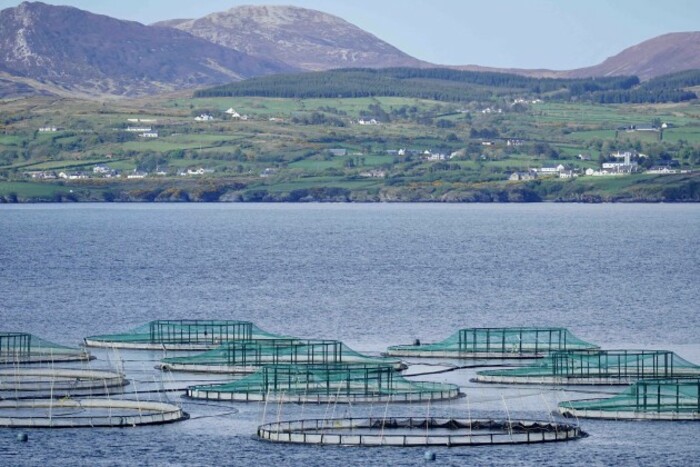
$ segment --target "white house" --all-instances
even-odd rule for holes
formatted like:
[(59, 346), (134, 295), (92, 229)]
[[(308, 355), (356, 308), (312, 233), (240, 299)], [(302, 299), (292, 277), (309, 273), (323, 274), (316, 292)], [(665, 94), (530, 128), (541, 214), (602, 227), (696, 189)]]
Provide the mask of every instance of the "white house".
[(386, 176), (386, 172), (382, 170), (376, 169), (373, 170), (365, 171), (359, 173), (359, 176), (367, 178), (385, 178)]
[(586, 176), (620, 176), (627, 175), (627, 173), (623, 172), (612, 171), (608, 169), (606, 169), (596, 170), (591, 168), (587, 168), (585, 172)]
[(638, 171), (638, 163), (635, 161), (630, 162), (626, 161), (627, 162), (606, 162), (601, 165), (602, 169), (607, 170), (611, 172), (615, 172), (627, 174)]
[(267, 178), (276, 174), (277, 173), (277, 169), (273, 168), (266, 168), (260, 173), (260, 177), (265, 178)]
[(558, 165), (552, 168), (552, 166), (539, 168), (537, 169), (532, 169), (534, 170), (539, 174), (543, 176), (558, 176), (560, 172), (561, 172), (567, 169), (561, 164)]
[(430, 161), (443, 161), (447, 159), (448, 158), (446, 154), (440, 153), (435, 153), (430, 150), (424, 150), (422, 159)]
[(202, 114), (194, 118), (195, 121), (209, 121), (214, 120), (214, 117), (210, 115), (206, 114)]
[(680, 170), (676, 169), (673, 169), (667, 166), (655, 166), (645, 171), (645, 173), (650, 174), (673, 174), (680, 173)]
[(573, 170), (564, 170), (559, 172), (559, 178), (566, 179), (575, 178), (579, 176), (577, 172)]
[(141, 172), (135, 172), (131, 174), (129, 174), (127, 175), (127, 179), (142, 179), (146, 177), (146, 174)]

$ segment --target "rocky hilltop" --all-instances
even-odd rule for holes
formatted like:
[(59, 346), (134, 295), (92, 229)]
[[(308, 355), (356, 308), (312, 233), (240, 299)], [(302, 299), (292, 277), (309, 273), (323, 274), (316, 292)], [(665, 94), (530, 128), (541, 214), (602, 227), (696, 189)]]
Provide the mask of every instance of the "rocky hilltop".
[(251, 55), (279, 60), (304, 70), (322, 70), (352, 67), (419, 67), (427, 64), (404, 53), (386, 42), (338, 17), (318, 11), (290, 6), (239, 6), (226, 11), (187, 21), (165, 22), (169, 25), (220, 45), (244, 52)]

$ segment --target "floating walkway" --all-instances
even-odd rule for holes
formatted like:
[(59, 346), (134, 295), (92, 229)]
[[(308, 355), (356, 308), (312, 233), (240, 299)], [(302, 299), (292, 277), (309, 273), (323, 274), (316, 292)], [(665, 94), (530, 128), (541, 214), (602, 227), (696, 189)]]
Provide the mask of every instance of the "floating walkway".
[(640, 380), (621, 393), (609, 398), (561, 402), (558, 407), (561, 414), (568, 417), (609, 419), (620, 420), (700, 420), (700, 379), (696, 378), (684, 379)]
[(37, 363), (50, 363), (80, 361), (87, 361), (92, 359), (91, 355), (83, 349), (64, 346), (44, 340), (31, 334), (22, 332), (0, 332), (0, 365), (11, 365)]
[(274, 401), (279, 402), (330, 403), (415, 402), (445, 400), (460, 397), (461, 394), (457, 385), (439, 383), (410, 381), (397, 373), (392, 365), (378, 365), (338, 363), (297, 365), (266, 365), (253, 374), (236, 381), (224, 384), (193, 386), (187, 389), (186, 395), (191, 398), (221, 401)]
[(91, 398), (87, 399), (67, 399), (57, 399), (5, 400), (0, 401), (0, 427), (23, 428), (85, 428), (108, 427), (130, 427), (169, 423), (187, 419), (188, 415), (175, 405), (157, 402)]
[(224, 343), (232, 341), (245, 341), (255, 339), (273, 339), (283, 337), (262, 330), (249, 321), (227, 320), (155, 320), (124, 333), (101, 335), (87, 337), (83, 340), (86, 346), (97, 347), (149, 350), (206, 350), (218, 347)]
[(440, 342), (422, 345), (400, 345), (389, 347), (386, 353), (391, 356), (409, 357), (491, 359), (539, 358), (544, 356), (553, 351), (572, 350), (598, 349), (599, 347), (578, 338), (565, 328), (534, 328), (516, 327), (514, 328), (469, 328), (461, 329), (451, 336)]
[(504, 421), (443, 418), (341, 418), (282, 421), (259, 426), (257, 432), (258, 439), (282, 443), (355, 446), (387, 446), (406, 447), (492, 445), (528, 444), (576, 440), (586, 435), (578, 426), (564, 423), (545, 422), (522, 420)]
[(584, 385), (628, 385), (642, 379), (676, 378), (681, 377), (700, 377), (700, 367), (681, 358), (672, 352), (660, 350), (600, 350), (596, 351), (571, 351), (555, 352), (537, 364), (520, 368), (485, 370), (477, 372), (475, 381), (491, 383), (541, 384)]
[(246, 342), (233, 341), (221, 346), (216, 349), (192, 356), (166, 358), (161, 360), (160, 368), (164, 370), (214, 373), (237, 374), (255, 373), (264, 365), (285, 365), (359, 363), (379, 365), (390, 365), (398, 370), (406, 368), (400, 360), (366, 356), (349, 348), (341, 342), (336, 340), (323, 340), (274, 339), (270, 340), (257, 340)]
[(79, 369), (29, 368), (0, 368), (0, 399), (37, 398), (54, 398), (107, 395), (122, 392), (122, 387), (129, 384), (124, 375), (110, 371)]

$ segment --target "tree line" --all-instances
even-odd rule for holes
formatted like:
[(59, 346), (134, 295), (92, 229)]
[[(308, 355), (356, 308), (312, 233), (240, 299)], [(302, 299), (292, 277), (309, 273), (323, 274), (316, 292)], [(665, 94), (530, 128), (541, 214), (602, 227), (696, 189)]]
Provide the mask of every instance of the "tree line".
[(247, 96), (289, 98), (350, 98), (384, 96), (428, 99), (442, 101), (484, 101), (499, 97), (523, 94), (553, 100), (584, 100), (602, 103), (649, 102), (676, 102), (696, 98), (695, 94), (680, 88), (700, 80), (700, 72), (688, 73), (658, 78), (642, 84), (636, 76), (569, 79), (537, 78), (505, 73), (464, 71), (441, 68), (425, 69), (411, 68), (366, 69), (359, 68), (260, 77), (197, 91), (194, 97), (226, 97)]

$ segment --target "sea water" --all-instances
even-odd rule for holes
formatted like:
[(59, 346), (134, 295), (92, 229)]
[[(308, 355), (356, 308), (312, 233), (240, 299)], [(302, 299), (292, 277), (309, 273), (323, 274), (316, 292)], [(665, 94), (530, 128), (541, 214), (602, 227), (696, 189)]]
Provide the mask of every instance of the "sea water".
[[(177, 204), (82, 204), (0, 206), (0, 331), (24, 331), (64, 345), (78, 345), (84, 336), (124, 331), (154, 319), (248, 319), (267, 331), (307, 338), (340, 339), (354, 349), (376, 355), (390, 345), (441, 340), (462, 327), (560, 326), (569, 328), (576, 336), (607, 348), (667, 349), (700, 364), (700, 205), (584, 205), (562, 204), (510, 205), (354, 204)], [(460, 384), (467, 398), (428, 405), (324, 406), (207, 403), (182, 399), (177, 392), (153, 395), (183, 405), (191, 420), (169, 425), (123, 429), (30, 430), (28, 443), (17, 443), (16, 431), (0, 428), (0, 465), (424, 465), (423, 449), (294, 446), (265, 443), (253, 438), (258, 423), (287, 418), (391, 414), (513, 417), (547, 419), (561, 400), (601, 397), (621, 388), (593, 389), (489, 386), (470, 382), (474, 369), (425, 376), (421, 379)], [(700, 454), (700, 423), (624, 422), (580, 420), (589, 437), (578, 441), (545, 445), (433, 449), (440, 465), (584, 464), (597, 465), (692, 465)], [(127, 391), (148, 388), (195, 384), (197, 376), (165, 376), (153, 366), (163, 356), (155, 352), (97, 351), (93, 367), (122, 368), (133, 381)]]

